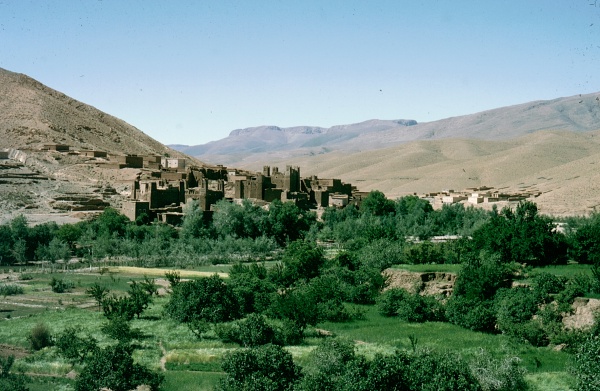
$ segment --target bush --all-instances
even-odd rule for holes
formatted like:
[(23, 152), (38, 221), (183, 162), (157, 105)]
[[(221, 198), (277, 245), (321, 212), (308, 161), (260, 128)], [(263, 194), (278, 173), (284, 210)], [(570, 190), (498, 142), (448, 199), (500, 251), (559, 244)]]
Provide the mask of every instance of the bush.
[(259, 347), (235, 351), (227, 356), (226, 356), (222, 365), (223, 369), (226, 373), (226, 377), (222, 379), (219, 385), (216, 389), (223, 391), (249, 391), (253, 390), (286, 391), (291, 389), (293, 385), (300, 377), (300, 370), (294, 363), (291, 354), (282, 348), (274, 345), (266, 345)]
[(433, 297), (429, 296), (422, 296), (417, 293), (412, 294), (403, 289), (395, 288), (388, 290), (381, 295), (378, 302), (379, 312), (385, 316), (397, 316), (401, 319), (410, 322), (440, 321), (445, 319), (444, 309), (441, 303)]
[(133, 362), (132, 353), (132, 347), (124, 344), (120, 344), (112, 346), (108, 346), (102, 349), (96, 349), (91, 356), (87, 359), (84, 367), (77, 378), (75, 385), (75, 391), (96, 391), (102, 388), (107, 388), (113, 391), (126, 391), (134, 389), (141, 385), (148, 385), (152, 391), (158, 391), (164, 378), (163, 374), (155, 373), (143, 366)]
[(474, 357), (469, 364), (472, 372), (481, 386), (483, 391), (527, 391), (529, 388), (525, 379), (526, 370), (520, 366), (521, 359), (514, 357), (508, 357), (501, 359), (495, 359), (488, 353), (482, 349)]
[(1, 285), (0, 286), (0, 296), (2, 296), (6, 297), (6, 296), (22, 294), (24, 293), (24, 290), (22, 286), (14, 284), (3, 284)]
[(31, 331), (28, 337), (29, 342), (32, 349), (36, 351), (40, 350), (48, 346), (52, 346), (53, 342), (52, 337), (50, 330), (47, 325), (42, 323), (38, 323)]
[(273, 327), (266, 322), (264, 316), (256, 314), (250, 314), (246, 319), (226, 324), (220, 324), (215, 327), (215, 331), (218, 337), (224, 342), (234, 342), (246, 347), (254, 347), (273, 343), (275, 339), (275, 331)]
[(567, 280), (565, 276), (558, 276), (551, 273), (545, 272), (541, 272), (534, 275), (532, 279), (532, 286), (536, 294), (544, 301), (548, 299), (550, 294), (557, 294), (565, 288)]
[(141, 332), (137, 329), (132, 329), (130, 323), (125, 319), (121, 317), (114, 317), (111, 319), (101, 327), (102, 332), (108, 336), (122, 343), (129, 343), (133, 339), (141, 337)]
[(13, 356), (4, 357), (0, 356), (0, 390), (5, 391), (28, 391), (28, 389), (25, 385), (25, 379), (23, 375), (17, 375), (10, 373), (15, 357)]
[(234, 292), (218, 275), (214, 274), (211, 277), (188, 281), (179, 283), (172, 287), (173, 291), (170, 300), (165, 306), (165, 313), (171, 318), (180, 322), (185, 323), (195, 320), (203, 320), (213, 323), (230, 321), (241, 317), (242, 313), (238, 299)]
[(578, 350), (573, 356), (570, 366), (570, 371), (574, 376), (576, 380), (576, 391), (600, 391), (600, 339), (597, 337), (591, 337), (581, 344)]
[(58, 279), (54, 277), (52, 277), (50, 284), (52, 291), (56, 293), (63, 293), (68, 291), (74, 287), (73, 283), (69, 281), (65, 281), (62, 279)]
[(97, 349), (97, 342), (93, 337), (89, 336), (80, 337), (78, 334), (80, 330), (75, 327), (69, 327), (55, 337), (55, 345), (61, 355), (74, 364), (82, 364), (87, 357)]

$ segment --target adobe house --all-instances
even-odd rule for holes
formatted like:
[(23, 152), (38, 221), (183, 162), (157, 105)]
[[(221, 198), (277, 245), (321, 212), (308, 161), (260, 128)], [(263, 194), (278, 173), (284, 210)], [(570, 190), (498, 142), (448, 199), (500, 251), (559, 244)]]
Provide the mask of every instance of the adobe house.
[(329, 202), (329, 206), (340, 208), (342, 208), (348, 205), (349, 201), (349, 196), (346, 194), (330, 194), (328, 204)]
[(52, 144), (44, 144), (42, 150), (52, 151), (65, 152), (69, 152), (70, 148), (70, 146), (69, 145), (50, 143)]
[(129, 200), (125, 200), (122, 204), (121, 210), (122, 214), (129, 218), (132, 221), (134, 221), (144, 213), (150, 217), (151, 214), (149, 206), (149, 202), (145, 201)]
[(146, 168), (150, 169), (159, 170), (161, 167), (161, 156), (157, 155), (146, 155), (148, 156), (143, 156), (143, 167)]
[(179, 158), (172, 158), (162, 157), (161, 160), (161, 165), (162, 169), (166, 170), (179, 171), (185, 170), (186, 166), (186, 162), (185, 159)]
[(111, 161), (120, 165), (124, 165), (125, 167), (134, 168), (143, 168), (143, 157), (134, 155), (110, 155), (109, 158)]
[(97, 157), (106, 158), (107, 156), (107, 152), (102, 151), (90, 150), (82, 150), (81, 152), (80, 150), (80, 155), (88, 157)]
[(214, 180), (203, 179), (200, 187), (191, 188), (186, 191), (186, 203), (191, 200), (195, 200), (198, 202), (199, 206), (202, 211), (211, 211), (211, 205), (216, 204), (220, 200), (224, 198), (224, 188), (225, 184), (223, 180), (212, 181)]

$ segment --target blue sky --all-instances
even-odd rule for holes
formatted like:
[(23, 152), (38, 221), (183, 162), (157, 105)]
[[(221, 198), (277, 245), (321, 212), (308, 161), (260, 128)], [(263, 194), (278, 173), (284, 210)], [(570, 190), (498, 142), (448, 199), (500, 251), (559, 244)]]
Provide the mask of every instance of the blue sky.
[(298, 125), (327, 126), (359, 122), (370, 119), (413, 119), (424, 122), (531, 101), (600, 91), (600, 1), (592, 0), (443, 1), (324, 1), (247, 1), (0, 0), (0, 68), (28, 75), (53, 88), (126, 121), (163, 143), (199, 144), (226, 137), (232, 129), (263, 125), (294, 126)]

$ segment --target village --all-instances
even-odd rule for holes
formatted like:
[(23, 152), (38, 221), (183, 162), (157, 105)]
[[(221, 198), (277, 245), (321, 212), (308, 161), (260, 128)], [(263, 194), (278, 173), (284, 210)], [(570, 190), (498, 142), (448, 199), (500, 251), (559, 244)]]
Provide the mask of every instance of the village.
[[(189, 159), (156, 155), (115, 155), (105, 151), (91, 150), (74, 150), (71, 146), (62, 144), (46, 144), (37, 152), (47, 152), (55, 154), (67, 154), (85, 158), (87, 163), (106, 169), (120, 170), (128, 167), (139, 170), (135, 180), (128, 184), (129, 196), (120, 203), (120, 211), (133, 222), (142, 216), (150, 221), (156, 220), (173, 225), (181, 224), (184, 214), (184, 205), (195, 201), (208, 220), (214, 211), (216, 203), (221, 200), (236, 202), (246, 199), (265, 207), (275, 200), (295, 203), (299, 208), (321, 210), (327, 207), (342, 208), (351, 204), (360, 206), (361, 200), (369, 194), (339, 179), (323, 179), (314, 175), (302, 177), (300, 167), (288, 165), (282, 171), (278, 167), (264, 166), (261, 173), (215, 165), (198, 165), (190, 163)], [(467, 205), (486, 206), (499, 203), (516, 202), (540, 195), (535, 193), (514, 193), (502, 192), (491, 187), (483, 186), (459, 191), (450, 189), (416, 195), (430, 202), (435, 209), (445, 204), (463, 203)], [(91, 199), (72, 209), (77, 210), (101, 210), (111, 204), (104, 199)], [(25, 161), (27, 154), (35, 151), (12, 150), (0, 151), (0, 160)], [(56, 199), (56, 208), (69, 208)], [(3, 163), (4, 168), (12, 166)]]

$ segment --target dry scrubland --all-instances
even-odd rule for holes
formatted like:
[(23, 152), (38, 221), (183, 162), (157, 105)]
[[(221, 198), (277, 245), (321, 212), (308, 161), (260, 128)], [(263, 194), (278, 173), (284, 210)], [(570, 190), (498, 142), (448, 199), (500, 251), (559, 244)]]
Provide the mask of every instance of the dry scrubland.
[[(538, 191), (543, 194), (534, 199), (542, 213), (562, 216), (588, 214), (600, 206), (600, 131), (581, 133), (558, 131), (542, 131), (516, 139), (505, 141), (463, 140), (442, 140), (418, 141), (384, 149), (350, 154), (342, 152), (302, 157), (270, 162), (271, 166), (289, 164), (299, 165), (304, 176), (315, 174), (323, 178), (335, 177), (354, 184), (362, 191), (377, 190), (383, 191), (390, 199), (409, 194), (439, 191), (445, 189), (460, 190), (484, 185), (507, 191)], [(247, 168), (257, 169), (262, 165), (256, 164)]]

